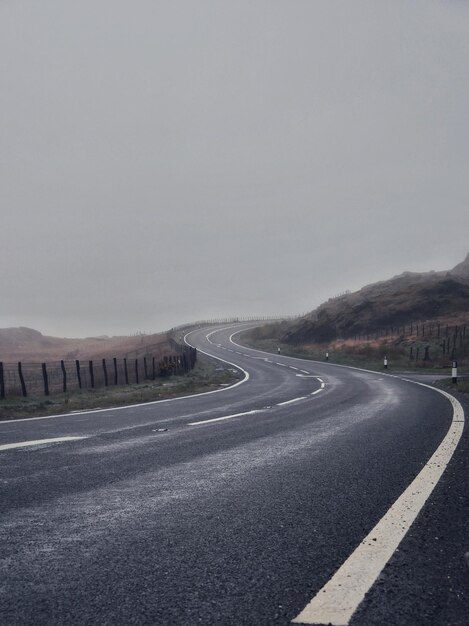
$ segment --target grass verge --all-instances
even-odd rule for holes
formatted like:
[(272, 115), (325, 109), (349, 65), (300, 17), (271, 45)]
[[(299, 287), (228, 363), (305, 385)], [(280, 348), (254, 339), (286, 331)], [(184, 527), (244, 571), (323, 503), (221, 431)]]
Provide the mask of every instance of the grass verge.
[[(372, 349), (365, 350), (361, 353), (356, 352), (335, 350), (322, 346), (309, 345), (305, 346), (288, 344), (279, 342), (273, 338), (257, 338), (247, 331), (240, 335), (240, 343), (252, 348), (262, 350), (273, 354), (278, 353), (279, 348), (282, 355), (311, 360), (326, 362), (326, 351), (330, 350), (328, 362), (376, 371), (385, 371), (384, 364), (384, 351)], [(389, 352), (387, 372), (392, 373), (407, 372), (441, 374), (450, 374), (451, 370), (450, 364), (443, 366), (421, 361), (417, 367), (405, 357), (398, 353)], [(469, 372), (466, 368), (459, 368), (462, 374)]]
[(89, 389), (46, 397), (40, 396), (21, 398), (8, 398), (0, 401), (0, 420), (14, 419), (68, 413), (73, 411), (90, 410), (101, 408), (109, 408), (185, 396), (215, 390), (234, 383), (242, 378), (242, 373), (234, 369), (199, 354), (196, 365), (190, 373), (184, 376), (175, 376), (149, 381), (138, 385), (114, 386), (96, 389)]
[(455, 391), (463, 393), (469, 393), (469, 378), (458, 378), (458, 383), (453, 383), (451, 378), (447, 378), (437, 382), (436, 385), (448, 391)]

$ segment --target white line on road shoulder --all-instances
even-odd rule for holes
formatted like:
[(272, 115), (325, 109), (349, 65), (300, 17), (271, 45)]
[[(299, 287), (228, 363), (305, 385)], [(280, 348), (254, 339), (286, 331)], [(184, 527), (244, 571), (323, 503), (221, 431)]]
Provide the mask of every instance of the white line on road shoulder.
[[(398, 547), (443, 474), (455, 451), (463, 433), (465, 418), (463, 409), (458, 400), (445, 391), (420, 382), (389, 374), (384, 375), (425, 387), (443, 395), (449, 400), (453, 408), (453, 418), (448, 432), (430, 459), (417, 476), (368, 535), (299, 615), (292, 621), (296, 623), (309, 624), (330, 624), (334, 626), (347, 626), (350, 620), (366, 594)], [(349, 369), (379, 375), (377, 371), (337, 364), (326, 364), (331, 367)], [(260, 354), (268, 354), (261, 350), (252, 350)], [(233, 334), (230, 339), (234, 345), (240, 345), (232, 340)]]
[(421, 383), (415, 383), (437, 391), (449, 399), (453, 407), (453, 418), (448, 432), (430, 459), (417, 476), (333, 576), (319, 591), (311, 601), (292, 622), (303, 624), (331, 624), (335, 626), (347, 626), (354, 613), (401, 542), (440, 479), (458, 444), (464, 428), (464, 412), (460, 403), (448, 393)]
[(32, 446), (43, 445), (41, 444), (57, 443), (84, 439), (87, 437), (63, 437), (44, 439), (40, 440), (26, 441), (15, 443), (6, 444), (0, 445), (0, 451)]

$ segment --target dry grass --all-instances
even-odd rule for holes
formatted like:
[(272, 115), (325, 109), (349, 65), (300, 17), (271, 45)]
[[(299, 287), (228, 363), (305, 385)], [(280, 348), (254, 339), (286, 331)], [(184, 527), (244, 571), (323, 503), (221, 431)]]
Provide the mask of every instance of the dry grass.
[(157, 334), (136, 336), (98, 337), (81, 339), (75, 338), (61, 338), (45, 336), (34, 330), (22, 328), (16, 329), (0, 329), (0, 361), (7, 362), (48, 362), (64, 360), (106, 358), (131, 356), (148, 346), (153, 346), (153, 352), (163, 355), (171, 353), (165, 334)]

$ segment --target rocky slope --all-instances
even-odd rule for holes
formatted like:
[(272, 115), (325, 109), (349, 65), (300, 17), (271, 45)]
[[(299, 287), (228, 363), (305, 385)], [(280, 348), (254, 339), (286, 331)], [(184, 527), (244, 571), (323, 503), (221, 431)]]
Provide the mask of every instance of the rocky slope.
[(421, 320), (429, 320), (459, 313), (469, 312), (469, 253), (465, 260), (446, 272), (414, 273), (406, 272), (391, 279), (366, 286), (356, 292), (344, 295), (326, 302), (304, 317), (289, 325), (281, 339), (287, 343), (328, 342), (339, 337), (351, 337), (360, 333), (367, 333), (393, 326), (407, 324)]

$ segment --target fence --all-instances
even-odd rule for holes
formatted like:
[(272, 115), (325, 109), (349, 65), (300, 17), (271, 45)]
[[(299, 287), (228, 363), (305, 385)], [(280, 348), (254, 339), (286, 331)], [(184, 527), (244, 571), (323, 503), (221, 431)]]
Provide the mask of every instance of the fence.
[(172, 328), (169, 332), (171, 333), (189, 328), (216, 324), (250, 322), (263, 322), (286, 321), (291, 321), (302, 317), (306, 314), (297, 314), (299, 315), (279, 316), (253, 316), (237, 317), (219, 318), (200, 320), (180, 325)]
[(387, 338), (397, 339), (402, 342), (407, 341), (409, 352), (408, 356), (410, 360), (422, 360), (426, 361), (441, 357), (453, 359), (459, 355), (467, 357), (469, 350), (469, 332), (466, 332), (466, 324), (452, 325), (435, 320), (434, 321), (418, 322), (389, 326), (381, 329), (350, 335), (346, 338), (358, 341), (374, 341)]
[(134, 358), (105, 358), (98, 360), (80, 360), (45, 363), (0, 363), (0, 399), (17, 396), (40, 395), (46, 396), (88, 389), (121, 385), (138, 384), (147, 380), (154, 380), (158, 377), (189, 373), (196, 363), (197, 353), (194, 348), (177, 344), (174, 340), (169, 340), (174, 354), (161, 357), (148, 354)]

